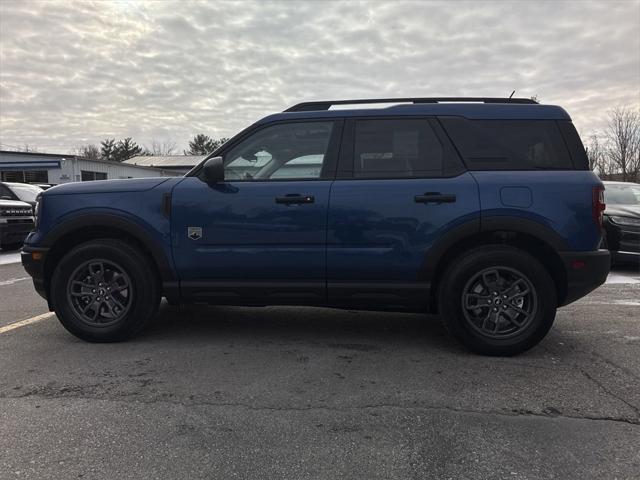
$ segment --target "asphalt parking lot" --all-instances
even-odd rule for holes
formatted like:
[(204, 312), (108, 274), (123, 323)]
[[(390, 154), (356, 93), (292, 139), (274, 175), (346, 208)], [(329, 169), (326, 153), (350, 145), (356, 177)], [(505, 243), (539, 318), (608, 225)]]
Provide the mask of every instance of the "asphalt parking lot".
[(140, 336), (126, 344), (90, 345), (70, 336), (48, 312), (14, 254), (0, 253), (0, 478), (117, 478), (238, 478), (489, 479), (639, 478), (640, 460), (640, 273), (632, 269), (615, 270), (606, 285), (577, 303), (560, 310), (554, 328), (540, 346), (516, 358), (486, 358), (467, 353), (447, 337), (437, 318), (418, 315), (357, 312), (301, 308), (161, 307), (158, 320)]

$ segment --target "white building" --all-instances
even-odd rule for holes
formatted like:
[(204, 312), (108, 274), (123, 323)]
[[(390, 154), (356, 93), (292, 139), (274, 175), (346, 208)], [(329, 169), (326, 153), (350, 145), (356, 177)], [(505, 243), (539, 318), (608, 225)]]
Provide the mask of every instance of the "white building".
[(155, 168), (124, 163), (88, 159), (71, 155), (30, 152), (17, 152), (0, 150), (0, 180), (10, 182), (20, 182), (36, 184), (50, 184), (55, 185), (68, 182), (98, 180), (169, 176), (179, 176), (180, 173), (169, 169)]

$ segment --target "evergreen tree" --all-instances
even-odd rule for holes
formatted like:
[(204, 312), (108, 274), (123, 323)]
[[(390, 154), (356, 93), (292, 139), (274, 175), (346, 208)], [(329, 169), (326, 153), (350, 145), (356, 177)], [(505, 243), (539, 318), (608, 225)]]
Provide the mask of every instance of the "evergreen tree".
[(213, 140), (212, 138), (207, 135), (203, 134), (197, 134), (189, 142), (189, 150), (184, 151), (184, 155), (205, 155), (212, 152), (228, 140), (228, 138), (222, 138), (217, 140)]
[(207, 135), (203, 134), (196, 134), (193, 138), (189, 143), (189, 150), (185, 151), (185, 155), (205, 155), (215, 149), (215, 145), (213, 140)]
[(121, 162), (128, 159), (141, 154), (143, 149), (133, 141), (131, 137), (127, 137), (118, 142), (115, 146), (113, 157), (113, 161)]
[(100, 157), (102, 160), (113, 161), (114, 159), (114, 155), (116, 147), (115, 139), (106, 139), (101, 142), (100, 153)]

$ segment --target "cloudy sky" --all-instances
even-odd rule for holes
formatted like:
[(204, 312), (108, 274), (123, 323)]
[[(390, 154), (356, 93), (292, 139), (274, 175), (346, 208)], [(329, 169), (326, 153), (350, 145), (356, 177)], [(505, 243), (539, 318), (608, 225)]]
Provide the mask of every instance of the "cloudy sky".
[(603, 127), (607, 109), (620, 105), (640, 106), (640, 0), (555, 2), (551, 1), (447, 2), (267, 2), (109, 1), (85, 2), (62, 1), (0, 0), (0, 141), (4, 150), (29, 145), (47, 152), (67, 152), (79, 144), (98, 143), (102, 138), (132, 136), (138, 143), (150, 145), (151, 141), (175, 141), (181, 150), (193, 134), (203, 132), (215, 137), (229, 136), (263, 116), (303, 100), (395, 96), (505, 96), (517, 89), (517, 96), (537, 95), (543, 103), (561, 104), (568, 110), (583, 135)]

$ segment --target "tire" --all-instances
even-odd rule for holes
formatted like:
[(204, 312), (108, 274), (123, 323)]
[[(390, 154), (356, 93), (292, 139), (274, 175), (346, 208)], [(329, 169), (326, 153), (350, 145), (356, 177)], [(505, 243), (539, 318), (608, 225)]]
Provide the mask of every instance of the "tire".
[(456, 339), (473, 352), (495, 356), (509, 356), (521, 353), (538, 344), (548, 332), (554, 322), (557, 306), (557, 295), (554, 281), (541, 263), (525, 251), (509, 246), (484, 246), (472, 250), (455, 259), (445, 272), (438, 288), (438, 298), (440, 313), (447, 329)]
[(62, 259), (56, 267), (52, 278), (51, 289), (51, 300), (58, 319), (69, 332), (81, 339), (91, 342), (113, 342), (125, 340), (139, 332), (156, 313), (160, 300), (160, 288), (154, 265), (147, 255), (125, 242), (112, 239), (102, 239), (85, 243), (76, 247)]

